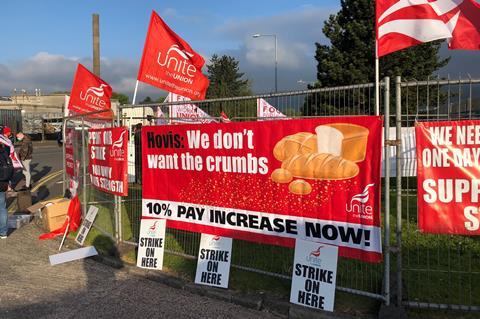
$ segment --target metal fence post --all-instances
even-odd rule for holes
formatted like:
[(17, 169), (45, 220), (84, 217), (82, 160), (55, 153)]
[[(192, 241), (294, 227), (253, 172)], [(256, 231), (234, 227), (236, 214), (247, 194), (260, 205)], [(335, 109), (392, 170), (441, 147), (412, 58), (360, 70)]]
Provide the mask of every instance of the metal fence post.
[[(115, 197), (115, 208), (114, 212), (115, 216), (115, 220), (116, 232), (115, 237), (117, 241), (117, 244), (121, 242), (122, 240), (122, 212), (121, 197), (117, 195)], [(117, 109), (116, 125), (115, 123), (113, 127), (120, 127), (121, 114), (121, 110), (120, 105)], [(127, 152), (127, 161), (128, 159), (128, 150)], [(128, 138), (126, 142), (128, 146)], [(128, 183), (127, 186), (128, 188)]]
[(384, 189), (385, 195), (384, 206), (385, 204), (384, 215), (384, 221), (385, 225), (384, 230), (384, 283), (385, 305), (390, 305), (390, 147), (388, 142), (390, 139), (390, 97), (390, 78), (386, 77), (384, 80), (384, 131), (385, 139), (384, 143), (385, 163), (385, 185)]
[(85, 146), (85, 126), (84, 117), (82, 117), (81, 143), (82, 149), (82, 153), (83, 183), (83, 187), (82, 191), (83, 195), (83, 201), (82, 206), (83, 216), (87, 215), (86, 214), (87, 198), (86, 186), (87, 182), (86, 153)]
[(396, 76), (396, 92), (395, 96), (396, 100), (396, 141), (397, 139), (396, 148), (396, 220), (396, 236), (397, 254), (396, 258), (397, 262), (397, 304), (398, 308), (402, 306), (402, 164), (402, 123), (402, 104), (401, 100), (402, 96), (401, 87), (401, 76)]
[(63, 173), (63, 185), (62, 183), (63, 191), (62, 196), (64, 196), (67, 188), (66, 182), (67, 184), (66, 163), (66, 136), (65, 131), (66, 133), (67, 124), (68, 120), (64, 119), (61, 133), (62, 135), (62, 145), (63, 159), (62, 163)]

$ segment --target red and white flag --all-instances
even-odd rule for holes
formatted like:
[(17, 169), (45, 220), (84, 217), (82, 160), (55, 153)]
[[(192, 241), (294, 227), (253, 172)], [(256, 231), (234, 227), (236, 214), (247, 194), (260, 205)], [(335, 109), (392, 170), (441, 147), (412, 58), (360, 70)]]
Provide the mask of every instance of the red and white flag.
[[(183, 104), (178, 104), (170, 105), (169, 108), (170, 121), (172, 124), (189, 123), (191, 124), (196, 123), (208, 123), (217, 122), (217, 121), (197, 106), (194, 104), (188, 103)], [(169, 93), (165, 102), (181, 102), (183, 101), (188, 102), (192, 100), (188, 98), (174, 93)]]
[(377, 0), (376, 5), (376, 21), (378, 48), (378, 58), (396, 51), (427, 42), (443, 39), (451, 39), (455, 32), (462, 32), (460, 27), (457, 31), (457, 25), (460, 14), (462, 10), (462, 3), (471, 0)]
[(220, 115), (220, 119), (222, 123), (231, 123), (231, 121), (227, 115), (223, 110)]
[(261, 98), (257, 100), (257, 116), (261, 122), (263, 120), (276, 119), (281, 118), (288, 119), (285, 115), (265, 100)]
[(166, 125), (167, 123), (167, 121), (163, 112), (161, 108), (161, 106), (157, 106), (155, 114), (156, 116), (156, 125)]
[(202, 74), (201, 69), (206, 61), (196, 52), (165, 23), (155, 11), (152, 11), (151, 17), (137, 79), (158, 88), (197, 100), (206, 98), (205, 97), (209, 82), (208, 78)]
[(458, 7), (458, 8), (447, 15), (446, 19), (452, 22), (448, 24), (452, 31), (452, 37), (449, 43), (449, 48), (452, 49), (475, 50), (480, 50), (480, 4), (474, 0), (464, 0)]
[(10, 139), (9, 139), (2, 135), (4, 134), (0, 134), (0, 143), (4, 145), (9, 147), (10, 157), (11, 158), (14, 169), (23, 169), (23, 166), (18, 156), (15, 151), (14, 146)]
[(74, 80), (68, 105), (68, 110), (77, 114), (83, 114), (101, 111), (107, 111), (90, 116), (94, 118), (111, 119), (113, 115), (111, 111), (111, 101), (112, 89), (109, 84), (91, 72), (81, 64), (78, 64)]

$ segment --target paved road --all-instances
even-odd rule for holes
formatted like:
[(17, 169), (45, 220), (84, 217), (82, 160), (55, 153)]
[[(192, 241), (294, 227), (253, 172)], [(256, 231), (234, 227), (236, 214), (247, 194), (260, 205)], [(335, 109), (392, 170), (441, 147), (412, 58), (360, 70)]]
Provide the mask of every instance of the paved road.
[(232, 304), (178, 290), (140, 277), (134, 277), (125, 270), (117, 270), (91, 260), (78, 261), (56, 266), (49, 266), (48, 256), (57, 252), (58, 241), (38, 241), (40, 230), (31, 224), (16, 231), (7, 240), (0, 240), (0, 319), (43, 318), (83, 318), (87, 319), (100, 318), (142, 318), (146, 319), (159, 318), (275, 318), (272, 314), (251, 310)]

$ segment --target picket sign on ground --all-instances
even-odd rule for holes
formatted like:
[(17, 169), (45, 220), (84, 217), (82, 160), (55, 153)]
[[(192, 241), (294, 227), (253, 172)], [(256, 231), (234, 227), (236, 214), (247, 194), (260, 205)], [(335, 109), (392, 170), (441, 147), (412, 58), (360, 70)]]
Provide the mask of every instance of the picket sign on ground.
[(98, 207), (91, 205), (82, 223), (75, 239), (75, 240), (79, 245), (83, 246), (85, 240), (93, 224), (98, 212)]
[(148, 269), (162, 270), (163, 265), (166, 226), (166, 220), (162, 219), (142, 219), (141, 222), (139, 244), (138, 244), (137, 267)]
[(97, 255), (98, 253), (95, 248), (96, 247), (90, 246), (89, 247), (85, 247), (77, 249), (72, 250), (64, 253), (61, 253), (49, 256), (50, 263), (52, 266), (55, 265), (80, 259), (86, 258)]
[(338, 253), (338, 247), (314, 242), (296, 239), (294, 265), (293, 269), (291, 289), (290, 302), (296, 304), (311, 308), (329, 311), (333, 311), (334, 307)]
[(230, 267), (231, 263), (232, 238), (218, 236), (206, 234), (202, 234), (200, 244), (195, 282), (195, 283), (205, 285), (224, 288), (228, 288)]

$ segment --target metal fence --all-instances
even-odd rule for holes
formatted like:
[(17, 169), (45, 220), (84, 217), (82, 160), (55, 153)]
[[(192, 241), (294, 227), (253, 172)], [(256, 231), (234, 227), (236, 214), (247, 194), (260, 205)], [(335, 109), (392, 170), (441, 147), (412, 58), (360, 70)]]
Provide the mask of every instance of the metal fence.
[[(220, 112), (225, 112), (232, 121), (248, 121), (260, 119), (257, 115), (257, 99), (263, 99), (290, 118), (299, 118), (356, 115), (375, 115), (374, 84), (366, 84), (341, 87), (252, 96), (190, 102), (213, 117), (220, 119)], [(141, 183), (141, 173), (139, 137), (140, 133), (139, 124), (154, 124), (155, 116), (135, 116), (135, 114), (153, 113), (159, 107), (164, 114), (169, 114), (169, 108), (173, 105), (181, 105), (187, 102), (171, 102), (155, 104), (128, 106), (122, 106), (119, 121), (122, 125), (132, 128), (129, 165), (130, 183), (128, 198), (122, 200), (122, 233), (121, 237), (124, 242), (136, 245), (138, 239), (140, 226), (142, 190)], [(244, 241), (234, 239), (233, 246), (232, 267), (275, 277), (287, 279), (291, 278), (293, 263), (293, 249)], [(371, 264), (340, 257), (338, 267), (337, 285), (338, 290), (366, 296), (385, 301), (389, 288), (383, 279), (390, 276), (384, 272), (390, 270), (382, 264)], [(166, 250), (170, 253), (190, 258), (197, 258), (201, 234), (167, 228)], [(149, 112), (128, 112), (130, 108), (150, 109)], [(183, 119), (169, 119), (173, 121), (194, 122)], [(385, 248), (385, 256), (389, 256), (389, 251)]]
[[(385, 116), (383, 197), (382, 202), (384, 263), (372, 264), (344, 258), (339, 259), (337, 280), (338, 290), (375, 298), (389, 304), (390, 300), (400, 306), (480, 311), (480, 242), (475, 237), (421, 234), (417, 229), (417, 184), (415, 167), (404, 168), (408, 164), (414, 165), (416, 158), (410, 129), (418, 121), (429, 121), (480, 118), (480, 80), (457, 80), (441, 79), (403, 82), (399, 77), (391, 82), (387, 77), (381, 84), (381, 113)], [(159, 108), (167, 115), (170, 106), (186, 102), (173, 102), (147, 105), (122, 106), (115, 124), (127, 126), (131, 129), (129, 149), (129, 195), (125, 198), (112, 197), (90, 187), (86, 173), (87, 164), (85, 130), (88, 126), (79, 118), (66, 120), (82, 128), (76, 138), (77, 150), (75, 156), (82, 160), (80, 177), (82, 201), (86, 204), (99, 204), (101, 209), (94, 226), (98, 231), (114, 240), (133, 245), (137, 244), (140, 226), (142, 193), (139, 137), (140, 127), (134, 127), (140, 123), (144, 125), (155, 124), (154, 112)], [(371, 115), (375, 114), (374, 84), (359, 85), (234, 98), (194, 101), (195, 105), (214, 117), (219, 117), (221, 110), (230, 116), (231, 121), (257, 120), (256, 108), (258, 99), (263, 98), (290, 118), (337, 116), (346, 115)], [(259, 244), (234, 239), (232, 267), (289, 280), (292, 271), (293, 249)], [(166, 249), (168, 253), (195, 259), (198, 252), (200, 234), (167, 228)], [(147, 110), (138, 113), (126, 111), (133, 108)]]

